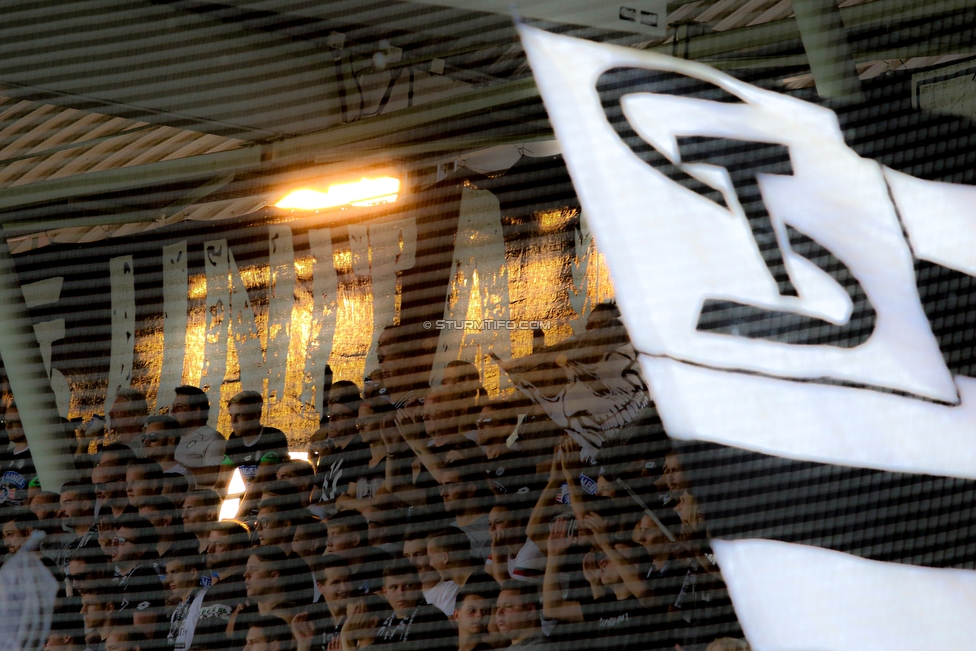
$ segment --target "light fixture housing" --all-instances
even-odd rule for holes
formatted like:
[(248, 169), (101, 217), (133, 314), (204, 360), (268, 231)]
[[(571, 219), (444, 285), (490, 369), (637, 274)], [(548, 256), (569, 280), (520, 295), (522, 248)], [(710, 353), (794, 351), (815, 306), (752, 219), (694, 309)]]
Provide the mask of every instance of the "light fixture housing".
[(374, 178), (363, 177), (357, 181), (331, 184), (325, 192), (307, 187), (301, 188), (293, 191), (276, 203), (274, 207), (296, 210), (321, 210), (345, 206), (366, 207), (396, 201), (400, 193), (401, 183), (399, 179), (391, 176), (383, 176)]

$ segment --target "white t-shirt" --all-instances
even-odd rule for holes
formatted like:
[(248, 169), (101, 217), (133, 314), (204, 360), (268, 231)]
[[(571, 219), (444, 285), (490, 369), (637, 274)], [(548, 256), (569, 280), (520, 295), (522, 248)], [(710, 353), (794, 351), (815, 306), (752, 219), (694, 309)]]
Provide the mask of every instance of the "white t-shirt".
[[(173, 641), (173, 651), (184, 651), (192, 646), (192, 641), (197, 623), (200, 617), (203, 599), (208, 589), (202, 589), (195, 596), (189, 605), (180, 604), (171, 616), (171, 625), (175, 625), (175, 631), (171, 627), (170, 636)], [(182, 619), (181, 623), (177, 618)]]
[(189, 469), (219, 466), (223, 460), (226, 444), (226, 440), (221, 434), (211, 427), (204, 425), (183, 435), (180, 440), (174, 453), (174, 459), (183, 466)]
[(436, 607), (442, 611), (446, 616), (451, 617), (455, 610), (456, 597), (460, 587), (452, 580), (444, 581), (443, 579), (437, 584), (428, 590), (422, 590), (427, 603)]

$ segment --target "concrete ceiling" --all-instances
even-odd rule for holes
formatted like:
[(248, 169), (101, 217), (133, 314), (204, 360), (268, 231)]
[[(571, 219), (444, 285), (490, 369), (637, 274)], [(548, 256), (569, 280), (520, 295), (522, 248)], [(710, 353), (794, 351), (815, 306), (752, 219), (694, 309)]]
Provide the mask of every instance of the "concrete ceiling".
[[(393, 159), (421, 179), (435, 163), (473, 150), (545, 137), (549, 127), (508, 15), (410, 2), (280, 0), (44, 0), (5, 5), (0, 31), (0, 221), (18, 237), (13, 250), (25, 250), (52, 241), (83, 241), (185, 219), (215, 219), (254, 210), (272, 185)], [(780, 67), (792, 88), (815, 83), (790, 0), (677, 0), (669, 3), (669, 34), (663, 38), (543, 22), (544, 27), (588, 38), (677, 54), (729, 69)], [(839, 4), (853, 59), (861, 78), (894, 69), (939, 63), (975, 53), (976, 0), (875, 0), (871, 2), (845, 0)]]

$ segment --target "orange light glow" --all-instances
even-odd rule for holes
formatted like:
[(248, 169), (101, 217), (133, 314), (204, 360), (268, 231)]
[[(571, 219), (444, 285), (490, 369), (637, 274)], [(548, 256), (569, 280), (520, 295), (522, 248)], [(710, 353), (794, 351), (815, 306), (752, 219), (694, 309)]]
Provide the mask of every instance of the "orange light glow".
[(400, 187), (400, 180), (392, 177), (382, 177), (374, 179), (363, 178), (356, 182), (336, 184), (329, 186), (326, 192), (305, 188), (292, 192), (276, 204), (276, 207), (285, 209), (318, 210), (348, 205), (360, 207), (393, 202), (397, 200)]

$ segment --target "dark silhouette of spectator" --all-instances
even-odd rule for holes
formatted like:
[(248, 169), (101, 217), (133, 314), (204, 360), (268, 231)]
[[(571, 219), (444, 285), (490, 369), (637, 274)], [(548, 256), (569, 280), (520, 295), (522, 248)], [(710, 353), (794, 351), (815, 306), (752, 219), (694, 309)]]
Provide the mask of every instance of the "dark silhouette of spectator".
[(543, 634), (541, 624), (541, 606), (537, 587), (532, 584), (512, 580), (502, 583), (495, 606), (497, 627), (500, 633), (511, 642), (509, 649), (535, 648), (549, 647), (548, 638)]
[(168, 560), (165, 565), (164, 584), (170, 593), (166, 600), (168, 606), (172, 607), (167, 638), (171, 647), (177, 651), (184, 651), (191, 647), (197, 623), (199, 620), (206, 589), (200, 583), (201, 575), (205, 568), (204, 558), (199, 555), (189, 555), (181, 558)]
[(359, 513), (354, 511), (339, 512), (326, 521), (328, 536), (326, 550), (327, 554), (335, 554), (345, 558), (351, 572), (355, 588), (362, 594), (374, 594), (382, 588), (382, 573), (384, 565), (392, 560), (392, 556), (380, 548), (367, 545), (368, 525)]
[(457, 646), (458, 651), (488, 651), (492, 648), (485, 641), (489, 632), (489, 623), (498, 595), (498, 585), (493, 582), (478, 582), (461, 588), (457, 594), (455, 609), (451, 619), (456, 623), (458, 635)]
[(242, 391), (231, 398), (228, 403), (231, 422), (231, 434), (226, 443), (224, 461), (221, 465), (222, 475), (238, 467), (246, 485), (256, 494), (260, 494), (261, 486), (252, 486), (253, 481), (264, 482), (275, 479), (273, 473), (261, 473), (269, 476), (257, 476), (263, 459), (272, 465), (282, 463), (288, 460), (288, 445), (286, 437), (281, 430), (263, 425), (261, 421), (263, 399), (259, 393), (252, 391)]
[(430, 564), (427, 543), (431, 533), (428, 527), (414, 525), (408, 528), (404, 534), (403, 557), (413, 565), (421, 583), (422, 593), (427, 603), (438, 608), (448, 617), (453, 614), (458, 586), (452, 579), (445, 580)]
[(128, 463), (125, 471), (126, 493), (129, 504), (137, 509), (149, 499), (161, 494), (164, 475), (161, 466), (153, 460), (144, 458), (135, 458)]
[(146, 456), (142, 439), (144, 424), (149, 412), (145, 394), (135, 389), (129, 388), (119, 388), (112, 406), (108, 413), (108, 420), (106, 424), (109, 432), (107, 438), (113, 442), (123, 444), (131, 448), (135, 456), (141, 458)]
[(198, 542), (195, 536), (186, 533), (184, 529), (181, 514), (172, 501), (163, 496), (159, 496), (147, 499), (138, 509), (139, 515), (150, 521), (156, 531), (158, 540), (156, 550), (159, 560), (159, 568), (165, 565), (168, 560), (198, 553)]
[(391, 611), (387, 618), (381, 622), (376, 637), (376, 644), (385, 645), (392, 645), (396, 648), (435, 649), (447, 649), (453, 647), (453, 631), (445, 614), (439, 609), (426, 603), (423, 597), (420, 580), (413, 565), (405, 559), (400, 559), (384, 567), (383, 575), (384, 579), (383, 594)]
[(97, 540), (97, 529), (94, 516), (95, 499), (95, 492), (90, 482), (79, 480), (73, 480), (65, 483), (62, 487), (57, 516), (66, 531), (61, 547), (63, 552), (59, 566), (62, 574), (66, 574), (67, 564), (74, 550), (84, 547)]
[(357, 421), (361, 400), (358, 387), (354, 383), (346, 381), (340, 381), (332, 384), (327, 402), (329, 417), (328, 432), (330, 447), (328, 454), (320, 458), (318, 468), (319, 473), (322, 477), (321, 498), (333, 512), (336, 507), (336, 500), (341, 495), (347, 493), (349, 484), (357, 482), (364, 469), (368, 464), (371, 454), (368, 444), (363, 441), (358, 432)]
[(6, 448), (0, 451), (0, 506), (20, 506), (25, 504), (28, 497), (28, 486), (37, 476), (27, 437), (21, 422), (18, 407), (11, 403), (7, 408), (4, 422), (9, 443)]
[(175, 388), (175, 394), (169, 414), (178, 421), (182, 429), (181, 437), (174, 454), (175, 460), (193, 473), (198, 486), (209, 487), (215, 484), (219, 468), (225, 452), (226, 440), (220, 433), (207, 425), (210, 411), (210, 403), (206, 393), (197, 387), (186, 385)]
[(164, 475), (180, 475), (186, 477), (188, 485), (196, 486), (193, 474), (175, 459), (175, 452), (181, 437), (182, 425), (174, 418), (167, 415), (154, 415), (146, 418), (144, 431), (142, 438), (145, 457), (158, 463), (163, 471)]
[(209, 543), (209, 534), (212, 524), (217, 521), (221, 504), (221, 499), (217, 493), (208, 489), (200, 489), (187, 494), (183, 502), (182, 515), (184, 529), (187, 534), (194, 535), (197, 539), (197, 552), (205, 553)]
[(545, 557), (535, 544), (526, 535), (526, 525), (528, 510), (526, 503), (517, 499), (520, 495), (512, 495), (510, 499), (497, 501), (488, 514), (489, 532), (491, 539), (491, 551), (486, 563), (486, 570), (500, 585), (512, 579), (541, 582), (545, 566)]
[(209, 534), (209, 543), (205, 561), (211, 584), (204, 596), (194, 638), (194, 646), (203, 645), (220, 649), (229, 648), (231, 641), (226, 632), (232, 613), (247, 602), (247, 594), (244, 579), (244, 574), (250, 546), (250, 532), (242, 523), (235, 521), (222, 521), (214, 524)]

